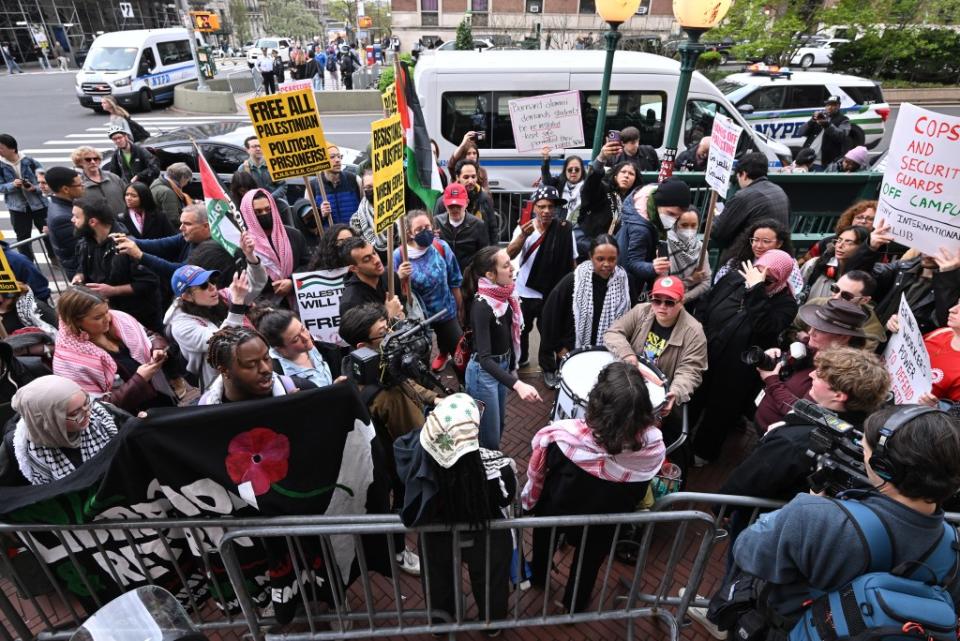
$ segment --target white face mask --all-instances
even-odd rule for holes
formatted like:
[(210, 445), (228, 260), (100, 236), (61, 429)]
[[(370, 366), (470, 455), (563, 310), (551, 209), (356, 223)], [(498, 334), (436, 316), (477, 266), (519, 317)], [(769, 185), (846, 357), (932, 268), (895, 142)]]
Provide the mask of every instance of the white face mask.
[(675, 232), (676, 236), (682, 241), (688, 244), (694, 242), (697, 236), (697, 229), (676, 229)]
[(669, 215), (661, 214), (660, 216), (660, 220), (665, 230), (669, 230), (673, 228), (677, 221), (677, 218)]

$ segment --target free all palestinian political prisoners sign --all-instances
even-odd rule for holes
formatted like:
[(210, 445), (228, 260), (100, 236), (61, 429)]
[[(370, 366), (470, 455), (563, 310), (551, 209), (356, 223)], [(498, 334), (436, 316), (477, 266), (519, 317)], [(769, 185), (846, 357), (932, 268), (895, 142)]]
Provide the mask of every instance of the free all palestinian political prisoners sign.
[(293, 177), (312, 175), (330, 168), (326, 142), (312, 89), (303, 89), (284, 93), (250, 99), (246, 103), (249, 115), (262, 149), (266, 164), (272, 179), (276, 181)]
[(374, 220), (376, 232), (381, 233), (387, 229), (405, 213), (404, 159), (405, 151), (404, 135), (400, 114), (394, 113), (391, 117), (372, 122), (372, 159), (374, 186)]
[(339, 311), (340, 301), (343, 291), (343, 282), (347, 271), (345, 267), (340, 269), (297, 273), (292, 274), (295, 290), (295, 296), (298, 306), (299, 316), (304, 326), (310, 333), (314, 340), (334, 344), (345, 345), (339, 334), (339, 325), (340, 315)]
[(927, 254), (936, 255), (939, 247), (956, 248), (960, 242), (960, 118), (935, 112), (904, 103), (900, 108), (888, 153), (885, 173), (878, 202), (876, 227), (882, 222), (888, 223), (897, 241)]
[(892, 335), (884, 352), (884, 362), (891, 379), (891, 389), (894, 395), (895, 405), (917, 403), (918, 397), (932, 390), (931, 365), (920, 329), (904, 295), (902, 295), (898, 312), (899, 330)]
[(715, 114), (711, 137), (711, 143), (705, 173), (705, 179), (709, 186), (722, 198), (726, 198), (736, 150), (739, 138), (743, 130), (730, 119), (720, 114)]
[(575, 90), (510, 100), (508, 104), (510, 116), (516, 147), (519, 152), (539, 151), (545, 146), (557, 149), (580, 148), (584, 146), (584, 136), (580, 105), (580, 92)]

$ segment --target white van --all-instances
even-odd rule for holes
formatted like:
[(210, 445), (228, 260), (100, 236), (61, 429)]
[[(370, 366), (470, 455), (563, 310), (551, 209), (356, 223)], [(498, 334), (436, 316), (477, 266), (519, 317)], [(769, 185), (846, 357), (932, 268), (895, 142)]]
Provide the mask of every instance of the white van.
[(258, 62), (262, 54), (262, 50), (266, 49), (269, 55), (274, 50), (278, 52), (283, 63), (290, 63), (290, 49), (292, 45), (290, 39), (279, 37), (265, 37), (257, 40), (254, 46), (247, 50), (246, 54), (248, 67), (253, 68)]
[[(451, 51), (439, 56), (422, 56), (415, 68), (415, 85), (429, 131), (439, 145), (440, 161), (444, 165), (467, 131), (484, 131), (486, 135), (479, 143), (482, 164), (487, 170), (491, 190), (530, 191), (532, 182), (540, 175), (540, 153), (516, 151), (507, 103), (512, 99), (568, 90), (580, 90), (586, 148), (558, 150), (553, 157), (554, 172), (559, 171), (564, 155), (578, 155), (588, 163), (590, 158), (605, 57), (604, 51), (537, 51), (497, 50), (480, 52)], [(635, 125), (641, 132), (641, 143), (656, 148), (661, 157), (677, 88), (680, 62), (648, 53), (617, 51), (614, 61), (605, 127), (606, 131)], [(772, 168), (792, 162), (789, 150), (751, 128), (742, 116), (710, 81), (697, 72), (693, 75), (680, 142), (680, 150), (711, 131), (713, 118), (718, 111), (736, 121), (748, 134), (741, 139), (741, 150), (751, 146), (766, 154)]]
[[(135, 107), (148, 112), (154, 104), (173, 102), (175, 85), (197, 79), (197, 70), (187, 30), (182, 28), (166, 29), (136, 30), (106, 33), (96, 38), (91, 47), (81, 70), (76, 74), (75, 89), (80, 105), (99, 111), (103, 96), (112, 95), (124, 108)], [(204, 43), (197, 34), (197, 47)]]

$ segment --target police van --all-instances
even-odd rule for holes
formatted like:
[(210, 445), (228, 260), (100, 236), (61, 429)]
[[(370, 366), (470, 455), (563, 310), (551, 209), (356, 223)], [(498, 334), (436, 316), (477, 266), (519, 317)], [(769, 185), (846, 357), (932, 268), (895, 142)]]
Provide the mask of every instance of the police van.
[[(92, 44), (82, 69), (76, 74), (75, 89), (80, 105), (99, 111), (104, 96), (111, 95), (125, 108), (134, 107), (148, 112), (154, 104), (173, 102), (175, 85), (197, 79), (197, 69), (187, 30), (182, 28), (134, 30), (101, 34)], [(204, 45), (197, 33), (197, 47)]]
[[(559, 172), (564, 156), (576, 155), (589, 162), (596, 123), (605, 58), (604, 51), (493, 50), (481, 52), (450, 51), (438, 56), (422, 56), (415, 69), (416, 89), (428, 130), (438, 144), (442, 164), (460, 144), (467, 131), (484, 132), (478, 144), (482, 166), (487, 170), (490, 189), (500, 191), (529, 191), (533, 180), (540, 175), (541, 151), (520, 152), (516, 149), (508, 106), (511, 99), (579, 89), (584, 139), (584, 147), (554, 151), (551, 158), (554, 172)], [(656, 148), (661, 158), (676, 96), (680, 62), (647, 53), (619, 51), (615, 57), (604, 130), (620, 130), (631, 125), (640, 129), (641, 143)], [(679, 146), (681, 150), (710, 132), (716, 112), (730, 117), (748, 133), (741, 138), (739, 152), (753, 148), (764, 153), (773, 168), (792, 162), (789, 149), (753, 129), (713, 83), (699, 73), (693, 73)]]
[(880, 87), (872, 80), (849, 75), (818, 72), (794, 72), (784, 69), (759, 69), (730, 75), (718, 83), (718, 87), (755, 130), (788, 146), (795, 154), (803, 145), (806, 139), (799, 133), (815, 112), (823, 110), (826, 99), (831, 95), (840, 97), (840, 108), (853, 125), (858, 125), (863, 132), (867, 149), (874, 150), (883, 139), (886, 122), (890, 114), (890, 108), (884, 99)]

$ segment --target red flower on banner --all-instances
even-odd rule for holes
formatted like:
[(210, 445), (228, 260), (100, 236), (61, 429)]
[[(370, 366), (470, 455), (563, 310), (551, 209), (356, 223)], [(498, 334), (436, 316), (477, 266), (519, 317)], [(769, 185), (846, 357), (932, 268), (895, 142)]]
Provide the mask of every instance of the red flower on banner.
[(239, 485), (249, 481), (252, 485), (254, 494), (258, 496), (264, 494), (269, 490), (272, 483), (282, 480), (287, 475), (290, 446), (288, 438), (267, 428), (258, 427), (238, 435), (232, 439), (228, 447), (228, 454), (225, 462), (227, 471), (231, 479)]

